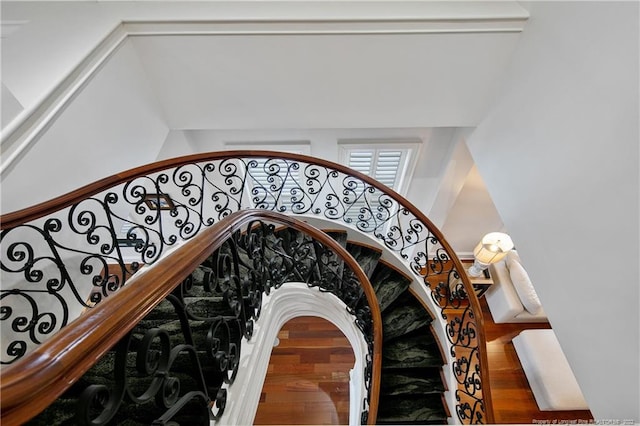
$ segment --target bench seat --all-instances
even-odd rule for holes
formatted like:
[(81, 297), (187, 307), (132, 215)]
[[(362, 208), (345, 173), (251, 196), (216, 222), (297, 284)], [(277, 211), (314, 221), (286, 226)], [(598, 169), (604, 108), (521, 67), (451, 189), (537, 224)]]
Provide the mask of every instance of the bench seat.
[(573, 410), (589, 410), (588, 406), (553, 330), (549, 329), (537, 329), (533, 330), (524, 330), (512, 340), (517, 354), (530, 386), (537, 404), (541, 411)]

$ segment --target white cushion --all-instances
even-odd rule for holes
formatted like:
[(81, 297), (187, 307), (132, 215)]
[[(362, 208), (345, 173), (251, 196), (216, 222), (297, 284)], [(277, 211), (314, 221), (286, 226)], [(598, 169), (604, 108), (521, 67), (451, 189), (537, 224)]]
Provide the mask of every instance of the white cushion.
[(585, 410), (589, 409), (575, 377), (553, 330), (549, 329), (524, 330), (512, 340), (513, 344), (526, 376), (539, 409), (543, 411), (556, 410)]
[(486, 300), (490, 310), (494, 323), (506, 323), (511, 321), (517, 315), (525, 311), (523, 306), (512, 284), (509, 276), (509, 272), (503, 260), (489, 266), (490, 272), (494, 283), (489, 288), (485, 295)]
[(518, 255), (515, 251), (511, 251), (506, 258), (506, 264), (509, 271), (510, 277), (514, 287), (525, 309), (530, 313), (534, 315), (541, 313), (542, 307), (541, 303), (530, 279), (526, 271), (519, 261), (520, 260)]

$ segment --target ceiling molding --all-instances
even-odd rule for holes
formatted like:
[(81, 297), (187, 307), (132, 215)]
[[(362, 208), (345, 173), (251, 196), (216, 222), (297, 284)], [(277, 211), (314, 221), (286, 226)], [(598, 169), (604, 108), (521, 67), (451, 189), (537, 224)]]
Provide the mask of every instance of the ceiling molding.
[(121, 23), (109, 33), (50, 93), (46, 94), (43, 101), (34, 107), (25, 109), (11, 122), (3, 130), (0, 145), (2, 153), (2, 163), (0, 167), (0, 175), (4, 176), (12, 167), (15, 162), (27, 149), (31, 144), (39, 138), (99, 71), (109, 58), (116, 53), (126, 40), (129, 35)]
[(497, 33), (522, 32), (528, 16), (520, 12), (509, 15), (497, 14), (493, 17), (470, 14), (456, 18), (446, 15), (434, 17), (361, 18), (287, 19), (266, 18), (250, 20), (242, 19), (212, 20), (179, 20), (145, 21), (124, 20), (113, 29), (51, 92), (45, 95), (42, 102), (31, 108), (26, 108), (3, 129), (1, 143), (3, 161), (0, 165), (0, 175), (4, 176), (27, 150), (48, 128), (109, 59), (130, 36), (174, 36), (205, 35), (218, 36), (239, 35), (246, 36), (291, 35), (382, 34), (386, 35), (405, 34)]
[(123, 23), (130, 35), (309, 35), (336, 34), (345, 35), (368, 34), (432, 34), (521, 32), (527, 20), (526, 17), (501, 18), (459, 18), (455, 19), (429, 18), (346, 19), (241, 20), (207, 21), (179, 21), (137, 22), (129, 21)]

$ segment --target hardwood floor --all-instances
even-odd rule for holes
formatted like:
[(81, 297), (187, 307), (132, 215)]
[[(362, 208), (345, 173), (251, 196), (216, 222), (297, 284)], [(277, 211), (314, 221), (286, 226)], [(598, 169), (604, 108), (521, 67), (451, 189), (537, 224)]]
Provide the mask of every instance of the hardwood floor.
[(278, 335), (280, 341), (278, 346), (273, 348), (269, 366), (254, 423), (258, 425), (291, 424), (327, 424), (336, 425), (349, 423), (349, 371), (353, 368), (355, 357), (348, 341), (339, 329), (324, 319), (313, 317), (298, 317), (286, 323)]
[[(353, 365), (355, 358), (347, 340), (337, 328), (327, 321), (312, 317), (301, 317), (288, 322), (279, 333), (280, 344), (273, 351), (255, 422), (266, 425), (281, 424), (348, 424), (349, 398), (349, 371)], [(587, 423), (594, 419), (589, 411), (539, 411), (511, 341), (521, 330), (536, 328), (550, 328), (549, 323), (505, 324), (494, 324), (485, 299), (480, 299), (484, 314), (495, 422), (503, 424), (531, 424), (537, 421)]]
[(563, 423), (571, 421), (584, 423), (588, 423), (593, 417), (590, 411), (540, 411), (538, 408), (521, 365), (511, 341), (521, 330), (552, 328), (548, 323), (496, 324), (493, 321), (485, 299), (481, 297), (480, 302), (483, 309), (490, 375), (490, 382), (495, 422), (513, 424), (513, 423), (530, 424), (542, 420), (551, 423), (555, 420)]

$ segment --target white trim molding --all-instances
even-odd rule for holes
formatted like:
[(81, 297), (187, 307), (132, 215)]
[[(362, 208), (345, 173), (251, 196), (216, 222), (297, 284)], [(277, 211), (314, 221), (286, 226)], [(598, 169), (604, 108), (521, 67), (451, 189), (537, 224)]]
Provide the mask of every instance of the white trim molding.
[(223, 416), (217, 424), (221, 426), (228, 425), (246, 425), (253, 424), (269, 362), (273, 345), (282, 326), (291, 319), (302, 316), (313, 316), (326, 319), (340, 329), (350, 343), (355, 355), (355, 364), (351, 371), (349, 425), (360, 425), (360, 414), (363, 400), (367, 393), (364, 384), (364, 368), (366, 364), (367, 345), (360, 331), (355, 324), (354, 317), (347, 312), (345, 304), (333, 294), (321, 292), (316, 288), (309, 288), (305, 283), (286, 283), (279, 289), (272, 291), (270, 295), (264, 297), (261, 315), (255, 326), (252, 340), (243, 342), (239, 368), (235, 381), (228, 389), (227, 405)]
[(0, 145), (2, 149), (2, 162), (0, 166), (0, 175), (4, 175), (31, 145), (40, 138), (64, 110), (92, 79), (96, 76), (99, 71), (124, 43), (129, 35), (121, 23), (103, 39), (54, 90), (44, 96), (42, 102), (32, 108), (26, 108), (3, 129)]

